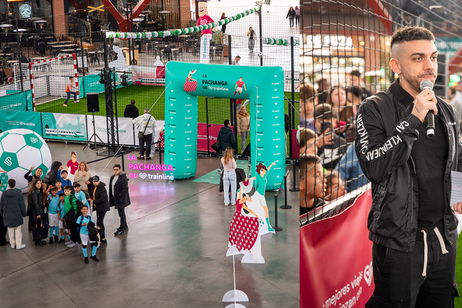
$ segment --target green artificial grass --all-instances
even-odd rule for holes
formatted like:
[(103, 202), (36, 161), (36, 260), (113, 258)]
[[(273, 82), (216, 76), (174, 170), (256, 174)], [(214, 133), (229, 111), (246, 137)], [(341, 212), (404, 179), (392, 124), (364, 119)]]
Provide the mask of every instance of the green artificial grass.
[[(456, 280), (459, 291), (461, 295), (462, 296), (462, 236), (459, 236), (458, 245), (458, 253), (456, 257)], [(455, 307), (458, 308), (462, 308), (462, 297), (460, 297), (461, 298), (456, 298), (455, 303)]]
[[(164, 120), (164, 87), (160, 86), (129, 86), (123, 88), (117, 89), (116, 95), (117, 103), (117, 112), (118, 116), (122, 117), (124, 112), (125, 107), (134, 98), (137, 106), (141, 114), (144, 108), (151, 109), (151, 113), (157, 120)], [(59, 99), (46, 103), (37, 106), (37, 111), (44, 112), (60, 113), (83, 114), (92, 114), (87, 112), (86, 103), (86, 98), (81, 98), (79, 103), (73, 103), (73, 99), (69, 100), (67, 108), (63, 106), (64, 99)], [(224, 120), (230, 118), (230, 110), (229, 99), (218, 98), (208, 99), (209, 111), (209, 123), (216, 124), (222, 124)], [(199, 97), (198, 116), (198, 121), (202, 123), (206, 123), (206, 108), (205, 97)], [(100, 111), (94, 115), (106, 115), (105, 104), (105, 93), (100, 93), (99, 98)], [(296, 113), (295, 117), (296, 125), (298, 125), (299, 119), (298, 113), (299, 107), (298, 100), (299, 94), (295, 92), (295, 98), (296, 102), (295, 107)], [(285, 98), (291, 98), (291, 92), (285, 92)], [(285, 108), (285, 112), (288, 113), (288, 104), (286, 101)]]

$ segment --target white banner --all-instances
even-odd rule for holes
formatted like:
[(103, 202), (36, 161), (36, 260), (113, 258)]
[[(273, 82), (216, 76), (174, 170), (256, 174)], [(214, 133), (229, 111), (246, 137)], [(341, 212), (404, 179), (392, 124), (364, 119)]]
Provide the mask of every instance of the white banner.
[[(125, 145), (139, 145), (137, 134), (138, 134), (132, 123), (132, 119), (130, 118), (118, 117), (119, 137), (119, 143)], [(95, 124), (96, 132), (99, 138), (105, 143), (107, 142), (107, 137), (108, 131), (106, 123), (106, 117), (102, 116), (95, 116)], [(160, 132), (164, 127), (164, 120), (156, 120), (156, 124), (153, 143), (159, 139)], [(87, 117), (88, 137), (92, 136), (93, 132), (92, 116), (88, 115)], [(100, 141), (97, 137), (97, 142), (100, 143)], [(94, 140), (92, 137), (92, 141)]]
[(208, 64), (209, 63), (210, 51), (210, 42), (212, 38), (212, 35), (210, 34), (203, 34), (200, 39), (200, 63), (204, 63)]
[[(133, 145), (135, 140), (134, 135), (133, 127), (131, 118), (118, 118), (118, 123), (119, 143), (126, 145)], [(105, 143), (107, 142), (108, 129), (106, 123), (106, 117), (102, 116), (95, 116), (95, 127), (97, 136)], [(87, 117), (88, 137), (92, 136), (94, 132), (93, 127), (92, 121), (93, 117), (89, 115)], [(101, 141), (96, 137), (97, 142), (100, 143)], [(94, 138), (91, 139), (93, 142)]]

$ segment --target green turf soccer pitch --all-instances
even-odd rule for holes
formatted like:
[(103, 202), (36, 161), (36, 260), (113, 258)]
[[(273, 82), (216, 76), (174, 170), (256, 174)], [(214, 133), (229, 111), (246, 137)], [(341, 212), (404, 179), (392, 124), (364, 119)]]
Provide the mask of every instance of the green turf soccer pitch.
[[(142, 114), (144, 108), (151, 109), (151, 113), (157, 120), (164, 120), (164, 86), (127, 86), (129, 87), (120, 88), (116, 90), (117, 108), (117, 112), (118, 116), (122, 117), (124, 112), (125, 107), (133, 98), (136, 102), (136, 105)], [(36, 106), (38, 111), (43, 112), (81, 114), (88, 114), (86, 104), (86, 98), (82, 98), (79, 103), (75, 103), (70, 99), (67, 107), (63, 106), (64, 99), (59, 99)], [(224, 120), (230, 118), (230, 108), (229, 99), (217, 98), (208, 99), (209, 123), (216, 124), (222, 124)], [(199, 97), (198, 116), (199, 123), (206, 123), (206, 106), (205, 97)], [(102, 92), (99, 96), (100, 111), (94, 115), (106, 115), (105, 104), (105, 96)], [(297, 126), (299, 121), (298, 111), (299, 113), (298, 93), (295, 93), (295, 108), (296, 114), (295, 118)], [(291, 98), (290, 92), (285, 92), (285, 98)], [(285, 112), (288, 113), (288, 103), (286, 100), (285, 107)]]

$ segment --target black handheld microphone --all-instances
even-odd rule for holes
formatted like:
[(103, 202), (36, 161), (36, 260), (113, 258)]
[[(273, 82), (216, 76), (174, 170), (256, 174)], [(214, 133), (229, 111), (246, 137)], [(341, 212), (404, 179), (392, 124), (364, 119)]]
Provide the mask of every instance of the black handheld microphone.
[[(425, 120), (427, 125), (426, 126), (426, 131), (427, 137), (433, 137), (435, 134), (435, 129), (434, 114), (430, 111), (426, 114)], [(420, 82), (420, 90), (428, 89), (433, 90), (433, 85), (432, 81), (428, 80), (424, 80)]]

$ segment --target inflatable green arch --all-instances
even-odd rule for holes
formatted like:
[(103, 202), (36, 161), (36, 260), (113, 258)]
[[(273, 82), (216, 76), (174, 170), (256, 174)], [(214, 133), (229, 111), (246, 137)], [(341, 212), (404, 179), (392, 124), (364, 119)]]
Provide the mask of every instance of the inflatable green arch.
[(197, 164), (197, 154), (198, 96), (243, 99), (250, 99), (251, 131), (250, 135), (251, 147), (251, 167), (252, 177), (256, 173), (255, 168), (258, 163), (263, 163), (267, 166), (276, 161), (276, 164), (268, 175), (267, 189), (272, 190), (280, 187), (283, 182), (285, 167), (284, 85), (284, 74), (281, 67), (258, 67), (204, 64), (177, 62), (172, 61), (167, 64), (166, 69), (165, 114), (165, 163), (173, 166), (171, 173), (175, 179), (185, 179), (195, 176)]

